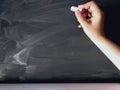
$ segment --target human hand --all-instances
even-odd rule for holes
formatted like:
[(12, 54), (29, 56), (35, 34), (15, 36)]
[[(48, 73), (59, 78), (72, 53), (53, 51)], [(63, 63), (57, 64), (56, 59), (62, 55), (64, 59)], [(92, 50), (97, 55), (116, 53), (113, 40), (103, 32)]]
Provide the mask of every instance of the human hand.
[[(104, 14), (97, 5), (94, 1), (90, 1), (90, 2), (77, 6), (80, 8), (86, 9), (88, 11), (86, 12), (80, 12), (78, 9), (75, 13), (75, 15), (77, 19), (80, 24), (78, 27), (81, 28), (82, 27), (86, 35), (91, 39), (102, 37), (104, 36)], [(90, 18), (86, 18), (86, 16), (88, 17)]]

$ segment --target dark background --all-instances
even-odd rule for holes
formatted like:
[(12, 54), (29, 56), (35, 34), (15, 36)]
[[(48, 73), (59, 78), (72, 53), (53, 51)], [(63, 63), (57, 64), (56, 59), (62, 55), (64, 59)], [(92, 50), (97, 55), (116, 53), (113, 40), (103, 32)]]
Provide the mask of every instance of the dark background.
[[(26, 82), (30, 83), (34, 82), (45, 83), (62, 83), (69, 82), (67, 83), (82, 82), (120, 82), (120, 73), (118, 70), (104, 55), (89, 39), (82, 31), (77, 28), (78, 23), (75, 17), (73, 12), (69, 11), (71, 6), (81, 4), (91, 0), (1, 0), (0, 3), (0, 83), (22, 83)], [(114, 42), (120, 45), (120, 32), (119, 28), (120, 14), (120, 2), (117, 0), (95, 0), (98, 4), (105, 14), (105, 30), (106, 36)]]

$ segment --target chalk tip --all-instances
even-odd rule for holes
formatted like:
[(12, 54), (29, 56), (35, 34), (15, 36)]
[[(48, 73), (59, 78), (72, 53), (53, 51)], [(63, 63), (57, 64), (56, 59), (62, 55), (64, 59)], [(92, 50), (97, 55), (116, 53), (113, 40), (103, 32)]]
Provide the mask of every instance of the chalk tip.
[(70, 10), (74, 12), (78, 10), (81, 11), (82, 11), (82, 8), (79, 8), (75, 6), (71, 6)]

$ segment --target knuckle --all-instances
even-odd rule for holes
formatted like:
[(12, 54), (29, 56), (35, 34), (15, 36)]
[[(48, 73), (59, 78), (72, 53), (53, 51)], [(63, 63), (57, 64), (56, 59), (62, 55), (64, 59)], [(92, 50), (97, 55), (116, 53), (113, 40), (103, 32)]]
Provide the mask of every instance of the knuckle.
[(91, 3), (95, 4), (93, 3), (96, 3), (92, 0)]

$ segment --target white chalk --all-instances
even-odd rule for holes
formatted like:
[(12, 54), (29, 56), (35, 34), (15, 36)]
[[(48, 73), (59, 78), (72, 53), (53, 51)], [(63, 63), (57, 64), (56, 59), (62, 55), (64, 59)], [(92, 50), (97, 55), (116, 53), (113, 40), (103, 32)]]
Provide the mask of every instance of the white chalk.
[(82, 11), (82, 8), (79, 8), (75, 6), (71, 6), (70, 10), (74, 12), (78, 10), (81, 11)]

